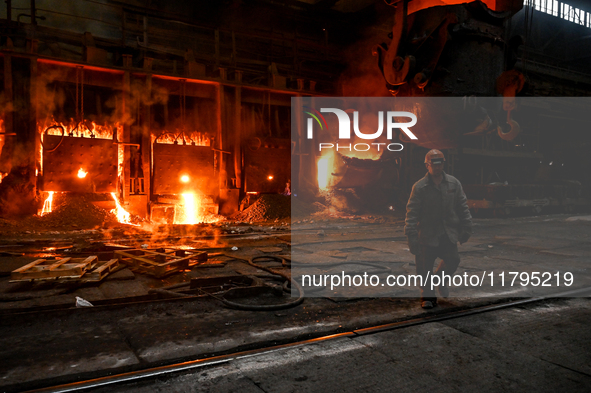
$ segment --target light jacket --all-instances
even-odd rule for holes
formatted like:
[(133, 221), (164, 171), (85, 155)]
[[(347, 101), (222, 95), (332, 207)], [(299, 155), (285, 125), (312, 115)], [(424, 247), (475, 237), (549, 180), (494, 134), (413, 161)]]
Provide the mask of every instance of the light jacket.
[[(466, 196), (458, 179), (444, 172), (442, 181), (438, 190), (428, 173), (420, 180), (414, 184), (407, 206), (405, 233), (408, 238), (418, 237), (420, 244), (438, 246), (437, 234), (438, 224), (434, 218), (438, 216), (443, 216), (443, 226), (451, 242), (455, 244), (462, 232), (472, 233), (472, 218), (468, 208)], [(443, 209), (443, 214), (438, 214), (438, 209)]]

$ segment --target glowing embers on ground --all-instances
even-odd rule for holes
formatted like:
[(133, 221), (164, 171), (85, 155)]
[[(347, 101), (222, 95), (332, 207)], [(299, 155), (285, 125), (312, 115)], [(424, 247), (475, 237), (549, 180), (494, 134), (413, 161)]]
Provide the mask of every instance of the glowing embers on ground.
[(85, 178), (87, 176), (88, 172), (87, 172), (82, 168), (80, 168), (77, 173), (77, 177), (83, 179), (81, 178)]
[(42, 216), (51, 212), (52, 212), (53, 203), (54, 191), (49, 191), (49, 195), (44, 202), (42, 210), (40, 214)]
[(114, 192), (112, 192), (111, 195), (114, 200), (116, 204), (116, 208), (111, 210), (110, 212), (116, 216), (118, 221), (121, 223), (137, 226), (140, 226), (131, 222), (131, 214), (124, 209), (119, 202)]

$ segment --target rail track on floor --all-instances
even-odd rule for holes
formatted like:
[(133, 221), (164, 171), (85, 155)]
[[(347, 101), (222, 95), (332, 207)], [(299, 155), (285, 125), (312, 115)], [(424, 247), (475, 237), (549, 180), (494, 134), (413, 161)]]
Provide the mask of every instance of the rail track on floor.
[(27, 391), (27, 393), (38, 392), (50, 392), (54, 393), (79, 392), (126, 383), (165, 377), (172, 374), (190, 371), (230, 362), (234, 360), (266, 354), (273, 352), (339, 338), (368, 335), (391, 330), (408, 328), (414, 326), (470, 316), (474, 315), (508, 308), (517, 307), (529, 304), (562, 297), (570, 297), (581, 296), (587, 293), (591, 294), (591, 287), (577, 289), (550, 295), (509, 301), (439, 314), (422, 316), (417, 318), (348, 331), (280, 345), (272, 346), (205, 358), (119, 374), (65, 384), (46, 387)]

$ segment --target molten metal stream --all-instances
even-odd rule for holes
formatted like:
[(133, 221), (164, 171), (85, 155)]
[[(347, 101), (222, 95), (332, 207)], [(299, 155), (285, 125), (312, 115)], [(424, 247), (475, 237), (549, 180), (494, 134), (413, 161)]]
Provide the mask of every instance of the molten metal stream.
[(329, 183), (332, 178), (332, 173), (335, 169), (335, 157), (333, 152), (329, 151), (324, 154), (319, 159), (317, 165), (317, 174), (318, 186), (320, 190), (326, 190), (330, 184)]
[(198, 223), (198, 208), (199, 204), (195, 194), (191, 193), (182, 193), (183, 201), (183, 206), (179, 210), (178, 216), (175, 219), (175, 224), (189, 224), (189, 225)]
[(130, 213), (125, 210), (120, 204), (114, 192), (112, 192), (111, 195), (113, 198), (116, 204), (116, 208), (109, 211), (115, 215), (116, 215), (118, 221), (121, 223), (137, 226), (140, 226), (131, 222), (131, 217)]
[(49, 195), (45, 201), (44, 202), (42, 210), (41, 215), (42, 216), (48, 213), (52, 212), (52, 205), (54, 192), (50, 190)]

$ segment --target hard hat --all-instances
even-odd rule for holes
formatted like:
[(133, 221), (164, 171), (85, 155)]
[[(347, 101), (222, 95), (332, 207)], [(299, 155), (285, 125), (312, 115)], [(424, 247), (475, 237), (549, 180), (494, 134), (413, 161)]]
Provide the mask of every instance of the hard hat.
[(441, 164), (445, 162), (445, 158), (442, 152), (436, 149), (432, 149), (426, 154), (425, 159), (425, 163), (434, 164)]

